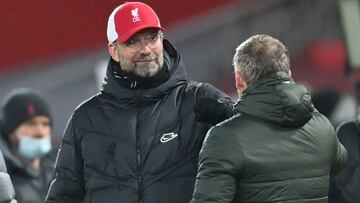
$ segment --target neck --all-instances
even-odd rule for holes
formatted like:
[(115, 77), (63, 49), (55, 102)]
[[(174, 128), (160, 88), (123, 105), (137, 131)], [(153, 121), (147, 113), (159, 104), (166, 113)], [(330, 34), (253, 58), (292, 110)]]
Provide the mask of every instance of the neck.
[(40, 170), (40, 159), (36, 159), (32, 160), (25, 160), (25, 163), (30, 166), (34, 169), (35, 169), (35, 171), (39, 172)]
[(23, 163), (26, 167), (30, 167), (36, 171), (38, 173), (40, 170), (40, 159), (33, 159), (31, 160), (20, 157), (19, 158)]

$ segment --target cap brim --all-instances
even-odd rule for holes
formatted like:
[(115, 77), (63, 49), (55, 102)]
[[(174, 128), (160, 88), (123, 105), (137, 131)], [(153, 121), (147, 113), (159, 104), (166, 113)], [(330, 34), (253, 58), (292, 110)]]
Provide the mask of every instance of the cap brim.
[(117, 41), (122, 43), (123, 42), (127, 41), (130, 38), (135, 34), (140, 31), (145, 29), (154, 28), (159, 29), (163, 31), (166, 30), (160, 26), (153, 26), (145, 25), (143, 26), (139, 26), (134, 28), (121, 36), (118, 37)]

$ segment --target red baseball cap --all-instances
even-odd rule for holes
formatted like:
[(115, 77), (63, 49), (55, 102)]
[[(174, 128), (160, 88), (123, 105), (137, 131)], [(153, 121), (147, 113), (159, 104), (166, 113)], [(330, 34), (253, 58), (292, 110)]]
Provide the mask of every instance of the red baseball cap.
[(160, 26), (160, 22), (158, 17), (152, 8), (146, 4), (141, 2), (126, 2), (115, 8), (109, 17), (108, 21), (107, 32), (107, 37), (110, 44), (116, 40), (119, 42), (124, 42), (130, 38), (133, 35), (139, 31), (148, 28), (157, 28), (162, 30), (166, 30)]

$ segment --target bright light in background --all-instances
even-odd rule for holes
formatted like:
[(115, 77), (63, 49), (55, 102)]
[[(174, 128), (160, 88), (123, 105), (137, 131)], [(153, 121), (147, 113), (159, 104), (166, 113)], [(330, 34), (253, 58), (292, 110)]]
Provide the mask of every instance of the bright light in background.
[(105, 77), (107, 68), (108, 61), (106, 60), (103, 60), (99, 61), (96, 65), (94, 69), (95, 75), (96, 85), (98, 90), (100, 91), (102, 87), (102, 83)]
[(344, 36), (347, 48), (347, 52), (349, 63), (352, 69), (353, 68), (359, 68), (360, 70), (360, 10), (359, 1), (355, 0), (342, 0), (344, 1), (339, 1), (339, 7), (340, 11), (341, 21), (343, 28)]

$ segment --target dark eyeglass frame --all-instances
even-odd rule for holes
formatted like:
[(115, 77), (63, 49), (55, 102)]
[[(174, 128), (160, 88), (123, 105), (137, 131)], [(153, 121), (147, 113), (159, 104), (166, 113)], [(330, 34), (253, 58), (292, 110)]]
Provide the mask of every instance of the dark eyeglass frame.
[(119, 45), (125, 47), (134, 51), (137, 51), (141, 49), (144, 45), (144, 43), (151, 48), (153, 48), (156, 43), (159, 39), (163, 39), (164, 35), (161, 31), (155, 31), (140, 37), (136, 38), (136, 37), (130, 39), (124, 42), (120, 42), (116, 41), (113, 42), (114, 45)]

